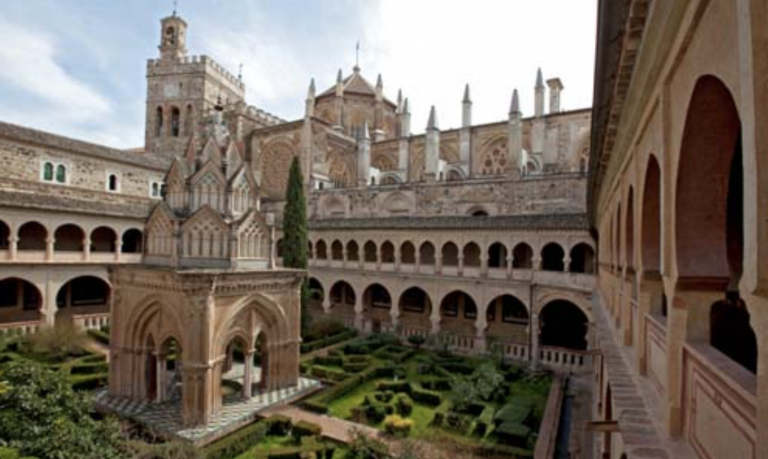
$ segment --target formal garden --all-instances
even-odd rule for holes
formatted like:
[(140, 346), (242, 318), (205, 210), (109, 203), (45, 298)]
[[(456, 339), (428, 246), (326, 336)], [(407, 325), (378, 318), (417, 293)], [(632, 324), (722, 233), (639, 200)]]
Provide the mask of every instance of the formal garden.
[(460, 445), (482, 454), (497, 454), (509, 457), (532, 457), (538, 431), (552, 380), (548, 373), (531, 373), (517, 366), (503, 363), (500, 358), (477, 359), (453, 355), (448, 352), (422, 349), (418, 346), (404, 346), (394, 335), (374, 335), (353, 341), (332, 351), (326, 356), (312, 358), (302, 363), (302, 372), (332, 383), (328, 389), (302, 402), (302, 408), (374, 427), (396, 437)]

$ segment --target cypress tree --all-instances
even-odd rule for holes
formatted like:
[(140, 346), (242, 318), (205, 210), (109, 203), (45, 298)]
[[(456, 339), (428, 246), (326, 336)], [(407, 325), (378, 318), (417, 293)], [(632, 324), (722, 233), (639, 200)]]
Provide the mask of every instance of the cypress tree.
[[(303, 180), (299, 158), (294, 156), (290, 169), (286, 193), (286, 202), (283, 221), (283, 263), (284, 267), (307, 270), (308, 265), (308, 229), (306, 213), (306, 203)], [(302, 336), (308, 329), (310, 320), (307, 309), (309, 300), (308, 281), (305, 279), (301, 287), (301, 314)]]

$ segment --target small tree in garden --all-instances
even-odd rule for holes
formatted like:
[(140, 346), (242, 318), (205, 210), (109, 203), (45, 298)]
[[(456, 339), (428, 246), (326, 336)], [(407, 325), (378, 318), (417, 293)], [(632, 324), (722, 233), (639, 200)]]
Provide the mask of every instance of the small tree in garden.
[(412, 335), (407, 338), (407, 339), (409, 343), (418, 349), (419, 349), (425, 344), (426, 340), (423, 336), (419, 335)]
[[(283, 263), (285, 267), (306, 270), (308, 265), (308, 229), (306, 213), (306, 201), (304, 193), (304, 184), (299, 159), (296, 155), (293, 159), (290, 169), (286, 194), (286, 202), (283, 220)], [(302, 337), (309, 329), (310, 318), (307, 310), (309, 299), (308, 282), (306, 278), (301, 287), (301, 313)]]
[(350, 432), (351, 441), (349, 445), (349, 450), (344, 457), (347, 459), (386, 459), (390, 457), (390, 453), (389, 448), (386, 443), (369, 436), (365, 433), (357, 429), (353, 428)]
[(467, 376), (464, 375), (456, 376), (452, 382), (450, 397), (457, 411), (464, 411), (472, 404), (490, 400), (494, 393), (500, 386), (505, 379), (494, 364), (490, 362), (485, 362), (476, 368), (472, 374)]

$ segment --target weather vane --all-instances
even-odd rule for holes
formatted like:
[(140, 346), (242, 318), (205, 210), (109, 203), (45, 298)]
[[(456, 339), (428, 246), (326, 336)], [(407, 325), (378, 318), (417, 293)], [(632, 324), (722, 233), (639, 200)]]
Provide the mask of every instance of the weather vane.
[(178, 0), (173, 0), (173, 16), (176, 16), (177, 14)]
[(355, 70), (359, 70), (359, 58), (360, 46), (360, 42), (358, 38), (356, 45), (356, 55)]
[(243, 69), (243, 65), (242, 61), (239, 65), (239, 70), (238, 79), (241, 80), (242, 80)]

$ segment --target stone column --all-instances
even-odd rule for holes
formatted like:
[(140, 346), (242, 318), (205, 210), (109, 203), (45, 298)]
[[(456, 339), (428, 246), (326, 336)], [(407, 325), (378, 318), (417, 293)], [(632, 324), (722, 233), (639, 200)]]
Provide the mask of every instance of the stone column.
[(539, 331), (540, 327), (539, 318), (539, 314), (534, 312), (531, 316), (529, 335), (530, 335), (530, 360), (530, 367), (535, 370), (539, 368), (540, 350)]
[(395, 245), (394, 254), (394, 271), (399, 272), (401, 268), (401, 260), (400, 247), (399, 245)]
[(52, 261), (54, 258), (54, 252), (55, 238), (52, 236), (48, 236), (46, 239), (46, 261)]
[(460, 277), (464, 275), (464, 258), (463, 253), (460, 252), (458, 256), (458, 276), (460, 276)]
[(564, 272), (570, 272), (571, 269), (570, 268), (571, 259), (567, 256), (566, 256), (563, 261), (564, 265)]
[(542, 259), (535, 257), (532, 260), (532, 270), (538, 271), (541, 270), (542, 266)]
[(9, 251), (10, 261), (15, 261), (17, 258), (18, 245), (19, 239), (18, 237), (14, 235), (9, 237)]
[(122, 251), (122, 241), (120, 237), (118, 236), (115, 241), (115, 259), (116, 263), (121, 261)]
[(430, 317), (431, 327), (431, 333), (436, 334), (440, 333), (441, 329), (441, 325), (440, 306), (433, 304), (431, 313)]
[(165, 367), (165, 358), (158, 352), (152, 352), (155, 357), (155, 363), (156, 395), (155, 402), (160, 403), (164, 401), (165, 395), (164, 379)]
[(506, 260), (506, 271), (507, 277), (508, 279), (512, 279), (513, 275), (513, 266), (514, 258), (511, 253), (509, 251)]
[(247, 400), (251, 398), (252, 394), (252, 387), (253, 365), (253, 361), (255, 352), (252, 348), (245, 353), (243, 393), (243, 397)]
[(418, 247), (415, 252), (415, 261), (414, 259), (415, 264), (414, 269), (416, 273), (419, 273), (420, 271), (420, 261), (421, 263), (420, 257), (420, 253), (418, 249)]
[(348, 255), (347, 253), (347, 249), (346, 245), (343, 245), (342, 248), (342, 267), (345, 268), (347, 267), (347, 259)]
[(355, 314), (355, 328), (361, 331), (364, 331), (364, 313), (363, 296), (363, 294), (356, 295), (355, 300), (354, 310)]
[(89, 236), (85, 236), (82, 241), (83, 247), (83, 260), (86, 261), (90, 261), (91, 246), (91, 240)]
[(488, 273), (488, 261), (489, 259), (485, 251), (481, 255), (480, 260), (481, 264), (480, 269), (480, 273), (481, 277), (487, 277)]
[(382, 258), (382, 253), (381, 246), (378, 246), (376, 252), (376, 270), (379, 271), (381, 270)]
[(442, 253), (435, 250), (435, 272), (438, 276), (442, 274)]
[(325, 295), (323, 299), (322, 305), (323, 311), (325, 314), (329, 314), (331, 309), (330, 294), (330, 289)]
[(487, 349), (486, 331), (487, 327), (487, 319), (485, 311), (478, 311), (478, 316), (475, 322), (475, 329), (476, 333), (475, 338), (475, 349), (477, 352), (484, 353)]

